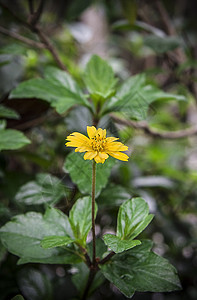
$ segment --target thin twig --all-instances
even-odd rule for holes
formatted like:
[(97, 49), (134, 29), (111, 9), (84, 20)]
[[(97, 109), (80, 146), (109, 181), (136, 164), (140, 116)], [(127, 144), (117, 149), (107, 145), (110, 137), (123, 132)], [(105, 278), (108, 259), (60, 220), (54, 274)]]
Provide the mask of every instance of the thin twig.
[(83, 294), (81, 300), (86, 300), (87, 298), (88, 293), (91, 285), (97, 272), (96, 270), (92, 269), (90, 269), (90, 271), (87, 283)]
[(110, 115), (115, 122), (119, 124), (126, 125), (124, 126), (132, 127), (136, 129), (140, 129), (144, 131), (146, 133), (152, 136), (152, 137), (166, 139), (175, 139), (184, 138), (197, 134), (197, 125), (196, 125), (192, 127), (181, 130), (175, 131), (158, 131), (151, 128), (149, 126), (146, 122), (142, 121), (138, 122), (130, 120), (123, 119), (118, 117), (113, 114), (110, 114)]
[(20, 34), (10, 31), (7, 29), (1, 26), (0, 27), (0, 33), (4, 34), (5, 35), (9, 36), (26, 44), (29, 46), (34, 48), (45, 49), (46, 47), (44, 43), (41, 43), (30, 39), (22, 36)]
[(95, 227), (95, 192), (96, 176), (96, 164), (94, 160), (93, 159), (92, 168), (92, 231), (93, 247), (93, 253), (92, 262), (94, 268), (96, 265), (96, 244)]
[(113, 250), (112, 252), (111, 252), (105, 257), (100, 261), (99, 260), (99, 264), (101, 264), (101, 265), (106, 263), (108, 261), (116, 254)]

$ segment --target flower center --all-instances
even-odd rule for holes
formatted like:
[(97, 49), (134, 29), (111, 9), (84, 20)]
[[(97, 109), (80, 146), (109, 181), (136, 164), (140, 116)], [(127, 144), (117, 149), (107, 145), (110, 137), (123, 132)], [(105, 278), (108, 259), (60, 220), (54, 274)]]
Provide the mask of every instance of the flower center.
[(106, 138), (101, 137), (100, 134), (96, 134), (92, 139), (91, 137), (91, 145), (93, 150), (96, 151), (100, 152), (104, 151), (106, 142)]

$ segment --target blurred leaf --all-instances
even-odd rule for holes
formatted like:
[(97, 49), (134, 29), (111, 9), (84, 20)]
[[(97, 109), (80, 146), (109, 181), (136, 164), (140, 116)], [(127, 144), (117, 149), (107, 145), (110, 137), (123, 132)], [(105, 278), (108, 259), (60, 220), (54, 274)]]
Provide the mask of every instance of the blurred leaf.
[(0, 240), (0, 265), (3, 260), (5, 256), (7, 251), (6, 250), (6, 249), (1, 242)]
[(61, 198), (66, 197), (68, 193), (67, 190), (66, 186), (62, 183), (60, 179), (56, 177), (46, 173), (40, 173), (36, 175), (36, 179), (35, 181), (31, 181), (21, 186), (15, 197), (16, 201), (20, 203), (23, 203), (27, 205), (34, 205), (48, 203), (53, 204), (53, 205), (58, 202)]
[(18, 281), (20, 289), (27, 300), (41, 300), (39, 299), (48, 300), (52, 300), (53, 298), (53, 288), (51, 280), (44, 274), (40, 271), (32, 268), (30, 269), (26, 268), (19, 272), (18, 277)]
[(5, 129), (7, 125), (7, 121), (5, 120), (0, 120), (0, 130)]
[(15, 111), (14, 110), (7, 107), (3, 105), (0, 105), (0, 118), (4, 117), (3, 118), (19, 119), (20, 117), (20, 115)]
[(166, 52), (171, 51), (181, 46), (181, 42), (180, 39), (174, 36), (168, 36), (162, 37), (154, 35), (150, 35), (144, 38), (144, 44), (149, 47), (153, 50), (158, 54), (161, 54)]
[(3, 150), (13, 150), (18, 149), (26, 145), (31, 143), (31, 141), (21, 132), (16, 130), (10, 129), (4, 129), (0, 130), (0, 151)]
[(105, 99), (109, 97), (113, 94), (114, 94), (114, 87), (117, 81), (114, 76), (114, 73), (110, 65), (105, 61), (98, 56), (97, 55), (93, 55), (89, 61), (86, 67), (84, 75), (84, 80), (89, 92), (90, 92), (92, 98), (98, 101), (99, 100)]
[(128, 297), (132, 297), (135, 291), (144, 292), (148, 291), (155, 292), (164, 292), (177, 290), (181, 290), (181, 285), (175, 268), (165, 259), (161, 257), (150, 251), (150, 245), (151, 245), (149, 241), (143, 241), (141, 245), (137, 246), (134, 248), (123, 253), (117, 254), (107, 263), (100, 265), (101, 270), (104, 276), (118, 288), (124, 295)]
[(0, 230), (0, 234), (1, 240), (3, 244), (8, 250), (10, 252), (20, 257), (19, 264), (24, 263), (33, 262), (55, 264), (59, 264), (76, 263), (82, 260), (74, 252), (72, 247), (62, 249), (60, 248), (47, 249), (43, 249), (40, 244), (44, 237), (54, 235), (63, 236), (68, 235), (72, 237), (72, 231), (67, 216), (60, 211), (54, 208), (49, 207), (46, 211), (44, 215), (34, 212), (29, 212), (23, 215), (19, 215), (14, 217), (11, 221), (4, 225)]
[(132, 248), (136, 246), (141, 244), (142, 243), (138, 240), (134, 240), (131, 238), (132, 239), (123, 240), (119, 237), (111, 234), (105, 234), (103, 237), (105, 243), (110, 249), (116, 253), (120, 253), (124, 251)]
[(27, 81), (20, 83), (10, 94), (9, 98), (36, 98), (40, 99), (45, 100), (50, 103), (52, 107), (56, 109), (59, 114), (63, 113), (76, 104), (81, 105), (89, 106), (89, 103), (83, 95), (76, 83), (70, 76), (70, 75), (65, 72), (53, 67), (49, 67), (51, 68), (47, 68), (45, 73), (46, 77), (45, 79), (39, 78), (31, 79)]
[(17, 295), (10, 300), (24, 300), (23, 296), (21, 295)]
[(21, 78), (23, 74), (24, 70), (23, 61), (21, 57), (9, 54), (1, 55), (0, 56), (0, 62), (1, 66), (0, 71), (0, 96), (7, 94), (9, 91), (15, 87)]
[[(92, 187), (92, 162), (88, 160), (84, 160), (82, 155), (78, 154), (80, 153), (71, 152), (66, 158), (64, 165), (64, 170), (68, 172), (71, 177), (73, 182), (77, 185), (81, 193), (91, 195)], [(106, 185), (112, 168), (115, 163), (115, 159), (109, 158), (104, 162), (106, 163), (102, 164), (97, 164), (96, 169), (96, 196), (97, 198), (101, 191)]]
[(3, 47), (1, 47), (0, 52), (0, 54), (4, 54), (21, 55), (26, 55), (27, 53), (27, 49), (26, 45), (14, 43), (10, 44), (9, 44)]
[[(79, 199), (78, 199), (76, 203), (73, 206), (69, 213), (69, 220), (75, 237), (80, 244), (85, 247), (86, 246), (86, 242), (87, 236), (92, 226), (91, 207), (92, 209), (91, 202), (91, 197), (84, 197)], [(95, 216), (96, 218), (97, 210), (97, 205), (95, 205)]]
[(101, 194), (99, 195), (98, 200), (99, 205), (106, 206), (104, 207), (109, 208), (110, 206), (114, 207), (115, 205), (119, 205), (118, 206), (128, 199), (129, 197), (130, 199), (130, 195), (126, 190), (126, 189), (119, 185), (115, 184), (108, 184), (106, 188), (102, 190)]
[(153, 217), (153, 215), (149, 215), (149, 211), (148, 204), (143, 199), (138, 197), (139, 198), (134, 198), (130, 199), (125, 202), (120, 206), (118, 214), (117, 229), (117, 236), (123, 239), (133, 239), (143, 231), (148, 225), (151, 221)]
[(47, 236), (41, 241), (41, 245), (44, 249), (58, 247), (65, 246), (72, 243), (74, 240), (72, 239), (68, 236)]

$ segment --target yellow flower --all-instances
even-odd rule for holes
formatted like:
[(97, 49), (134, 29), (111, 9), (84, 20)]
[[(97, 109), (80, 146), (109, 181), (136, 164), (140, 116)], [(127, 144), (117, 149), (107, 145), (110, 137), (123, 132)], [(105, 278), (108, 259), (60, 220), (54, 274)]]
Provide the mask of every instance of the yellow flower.
[(82, 134), (78, 132), (74, 132), (67, 137), (65, 146), (76, 147), (75, 152), (85, 152), (84, 157), (85, 160), (89, 159), (90, 160), (94, 159), (96, 163), (104, 163), (106, 159), (110, 156), (123, 161), (128, 161), (128, 156), (121, 152), (128, 150), (128, 147), (121, 143), (122, 142), (117, 142), (118, 138), (112, 137), (106, 137), (106, 129), (97, 128), (97, 129), (93, 126), (87, 126), (87, 131), (89, 138)]

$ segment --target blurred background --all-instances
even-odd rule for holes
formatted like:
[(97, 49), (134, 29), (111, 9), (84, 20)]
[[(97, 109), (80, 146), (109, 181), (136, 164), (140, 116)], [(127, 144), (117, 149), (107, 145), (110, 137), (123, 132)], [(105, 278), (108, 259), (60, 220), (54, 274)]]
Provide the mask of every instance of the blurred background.
[[(84, 0), (29, 1), (25, 0), (7, 1), (0, 0), (0, 104), (16, 111), (14, 115), (6, 116), (7, 128), (20, 130), (33, 142), (24, 148), (11, 151), (7, 150), (0, 153), (0, 225), (2, 226), (15, 215), (31, 211), (44, 212), (44, 205), (26, 205), (25, 201), (18, 201), (19, 188), (30, 181), (36, 181), (36, 175), (42, 173), (56, 176), (66, 188), (64, 197), (55, 205), (67, 213), (79, 194), (77, 187), (73, 184), (69, 176), (63, 172), (62, 167), (65, 157), (69, 152), (64, 146), (65, 137), (74, 130), (85, 132), (86, 126), (92, 124), (91, 116), (86, 108), (77, 107), (61, 115), (57, 114), (45, 101), (38, 99), (8, 99), (11, 91), (22, 81), (42, 76), (46, 66), (55, 66), (68, 71), (83, 89), (84, 87), (82, 74), (85, 66), (92, 54), (97, 54), (108, 61), (112, 67), (120, 83), (132, 75), (142, 73), (146, 74), (148, 82), (162, 90), (184, 96), (187, 101), (159, 101), (151, 104), (147, 119), (147, 124), (158, 131), (180, 131), (195, 127), (197, 123), (197, 87), (196, 83), (197, 49), (197, 1), (175, 0), (102, 0), (98, 1)], [(128, 197), (141, 196), (148, 202), (151, 212), (156, 215), (142, 237), (153, 239), (155, 252), (169, 260), (177, 268), (183, 288), (181, 292), (167, 293), (135, 293), (133, 300), (147, 299), (156, 300), (197, 299), (197, 135), (190, 132), (183, 138), (174, 138), (170, 135), (158, 137), (149, 131), (118, 123), (109, 118), (102, 121), (106, 125), (130, 147), (132, 154), (128, 164), (117, 163), (112, 170), (109, 183), (97, 200), (100, 210), (97, 221), (97, 234), (102, 236), (104, 232), (114, 230), (116, 226), (116, 217), (119, 205)], [(69, 266), (29, 264), (17, 266), (17, 257), (7, 252), (0, 243), (0, 300), (7, 300), (21, 293), (26, 300), (50, 300), (76, 299), (77, 291), (70, 275), (75, 271)], [(113, 285), (104, 282), (91, 299), (126, 299)], [(46, 191), (53, 196), (52, 184), (47, 184)], [(40, 25), (37, 30), (35, 23)]]

